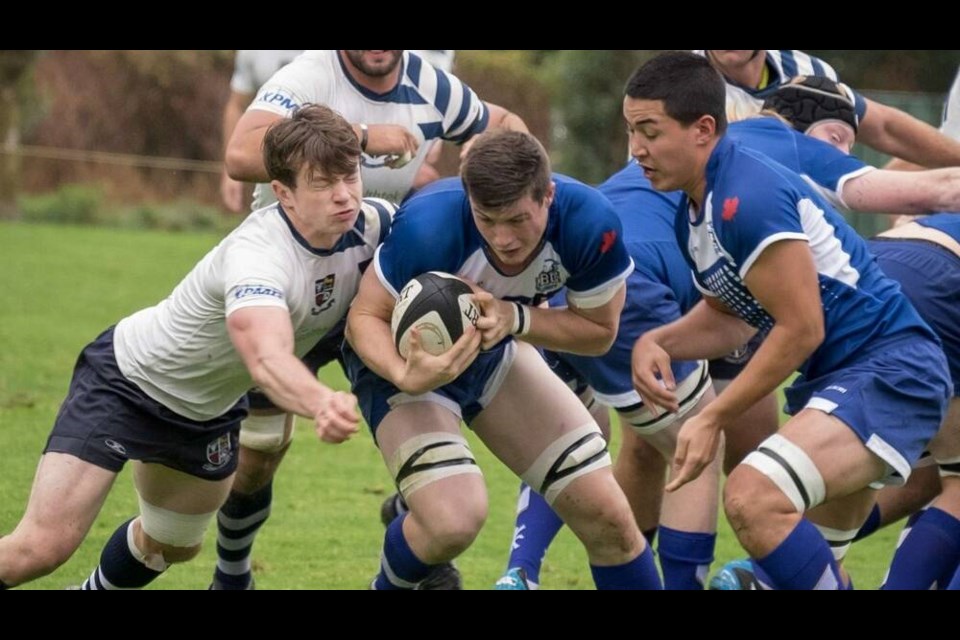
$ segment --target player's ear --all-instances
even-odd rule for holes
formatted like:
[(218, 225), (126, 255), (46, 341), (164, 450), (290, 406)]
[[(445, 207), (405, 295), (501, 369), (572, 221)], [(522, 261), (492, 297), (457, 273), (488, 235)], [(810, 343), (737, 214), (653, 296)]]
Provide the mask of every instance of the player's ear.
[(544, 199), (545, 206), (548, 207), (552, 204), (555, 196), (556, 188), (555, 182), (551, 180), (545, 194)]
[(272, 180), (270, 184), (279, 202), (285, 209), (289, 209), (291, 204), (293, 204), (293, 190), (288, 186), (277, 180)]
[(695, 139), (698, 144), (705, 144), (710, 142), (717, 136), (717, 124), (715, 118), (710, 115), (704, 114), (696, 121), (693, 124)]

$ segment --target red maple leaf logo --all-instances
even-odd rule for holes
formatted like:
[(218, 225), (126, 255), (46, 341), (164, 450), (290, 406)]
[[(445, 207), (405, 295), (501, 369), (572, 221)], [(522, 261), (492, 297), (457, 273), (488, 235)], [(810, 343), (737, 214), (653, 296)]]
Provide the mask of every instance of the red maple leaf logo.
[(602, 254), (608, 252), (613, 246), (616, 240), (617, 236), (617, 232), (614, 230), (603, 232), (601, 248), (600, 249)]
[(722, 214), (721, 213), (723, 221), (729, 221), (733, 219), (737, 212), (739, 204), (739, 197), (732, 197), (724, 200)]

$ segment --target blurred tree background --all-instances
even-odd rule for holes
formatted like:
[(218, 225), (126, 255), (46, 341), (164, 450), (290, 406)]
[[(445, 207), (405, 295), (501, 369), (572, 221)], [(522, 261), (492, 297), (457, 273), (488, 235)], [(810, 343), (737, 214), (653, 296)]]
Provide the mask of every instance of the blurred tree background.
[[(132, 51), (59, 51), (0, 51), (0, 124), (4, 137), (0, 199), (10, 201), (10, 190), (18, 185), (23, 193), (45, 193), (71, 183), (93, 185), (106, 200), (125, 202), (193, 200), (212, 206), (219, 206), (216, 164), (221, 159), (220, 118), (228, 93), (234, 52), (226, 50)], [(459, 50), (454, 71), (485, 98), (519, 113), (549, 148), (557, 169), (589, 182), (599, 182), (622, 165), (627, 155), (621, 108), (622, 86), (632, 70), (655, 53), (650, 50)], [(960, 64), (960, 50), (865, 51), (810, 50), (836, 67), (844, 81), (866, 94), (892, 100), (924, 119), (936, 122), (942, 100)], [(127, 157), (182, 159), (201, 163), (173, 169), (127, 162)], [(81, 151), (78, 157), (50, 157), (30, 149)], [(457, 150), (448, 150), (443, 167), (448, 174), (456, 171)], [(91, 152), (124, 154), (113, 161), (92, 158)], [(14, 153), (22, 141), (24, 152)]]

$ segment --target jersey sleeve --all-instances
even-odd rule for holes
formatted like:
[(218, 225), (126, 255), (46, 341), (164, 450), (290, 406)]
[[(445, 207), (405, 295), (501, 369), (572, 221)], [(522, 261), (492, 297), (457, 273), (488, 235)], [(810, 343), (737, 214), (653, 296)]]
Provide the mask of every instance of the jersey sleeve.
[(489, 111), (484, 103), (470, 87), (453, 75), (436, 68), (437, 80), (437, 108), (442, 113), (443, 139), (459, 144), (484, 131), (489, 126)]
[(566, 283), (568, 302), (580, 308), (598, 308), (611, 300), (634, 268), (633, 261), (624, 243), (622, 225), (608, 200), (598, 192), (583, 185), (579, 185), (571, 202), (560, 204), (575, 208), (564, 216), (563, 257), (564, 266), (571, 275)]
[(456, 272), (464, 252), (462, 241), (463, 234), (453, 232), (451, 218), (458, 216), (440, 204), (432, 209), (428, 198), (419, 198), (404, 205), (397, 211), (388, 235), (377, 249), (373, 260), (377, 275), (382, 285), (395, 297), (408, 281), (428, 271)]
[(247, 110), (264, 110), (285, 117), (289, 116), (305, 103), (326, 104), (330, 102), (329, 90), (331, 82), (325, 76), (328, 70), (314, 57), (301, 56), (275, 73), (260, 89)]
[(801, 173), (808, 178), (833, 202), (846, 206), (842, 198), (843, 185), (849, 180), (874, 169), (855, 156), (846, 154), (827, 143), (797, 132), (793, 131), (796, 143)]
[(220, 265), (223, 275), (224, 301), (226, 317), (241, 308), (254, 307), (276, 307), (288, 309), (287, 298), (291, 277), (289, 270), (283, 266), (276, 250), (270, 251), (264, 243), (258, 243), (249, 238), (240, 237), (232, 239), (225, 248)]
[(741, 174), (750, 176), (748, 184), (743, 184), (743, 188), (726, 189), (720, 194), (713, 192), (711, 201), (713, 226), (720, 245), (738, 267), (740, 277), (745, 278), (750, 269), (766, 248), (779, 241), (800, 239), (810, 241), (802, 226), (800, 215), (801, 193), (769, 167), (761, 171), (745, 171)]

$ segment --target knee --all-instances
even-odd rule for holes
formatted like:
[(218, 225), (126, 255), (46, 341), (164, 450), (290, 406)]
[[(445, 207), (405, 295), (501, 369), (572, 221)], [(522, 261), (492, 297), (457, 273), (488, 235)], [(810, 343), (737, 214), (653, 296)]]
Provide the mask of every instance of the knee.
[(15, 585), (50, 574), (64, 564), (72, 555), (81, 541), (71, 536), (52, 532), (47, 533), (35, 532), (25, 535), (16, 532), (4, 538), (2, 543), (4, 562), (8, 569), (2, 579), (10, 585)]
[(287, 450), (289, 443), (277, 451), (259, 451), (243, 446), (241, 450), (238, 468), (233, 485), (234, 490), (244, 494), (254, 493), (268, 485), (272, 480)]
[(465, 551), (475, 540), (487, 518), (487, 504), (485, 499), (462, 500), (458, 495), (457, 501), (448, 508), (440, 509), (433, 509), (421, 519), (422, 526), (427, 530), (434, 554), (445, 559), (452, 559)]
[(750, 525), (781, 512), (785, 514), (795, 512), (791, 503), (775, 485), (755, 470), (741, 465), (735, 468), (728, 477), (723, 491), (723, 505), (726, 516), (733, 530), (737, 532), (747, 529)]

